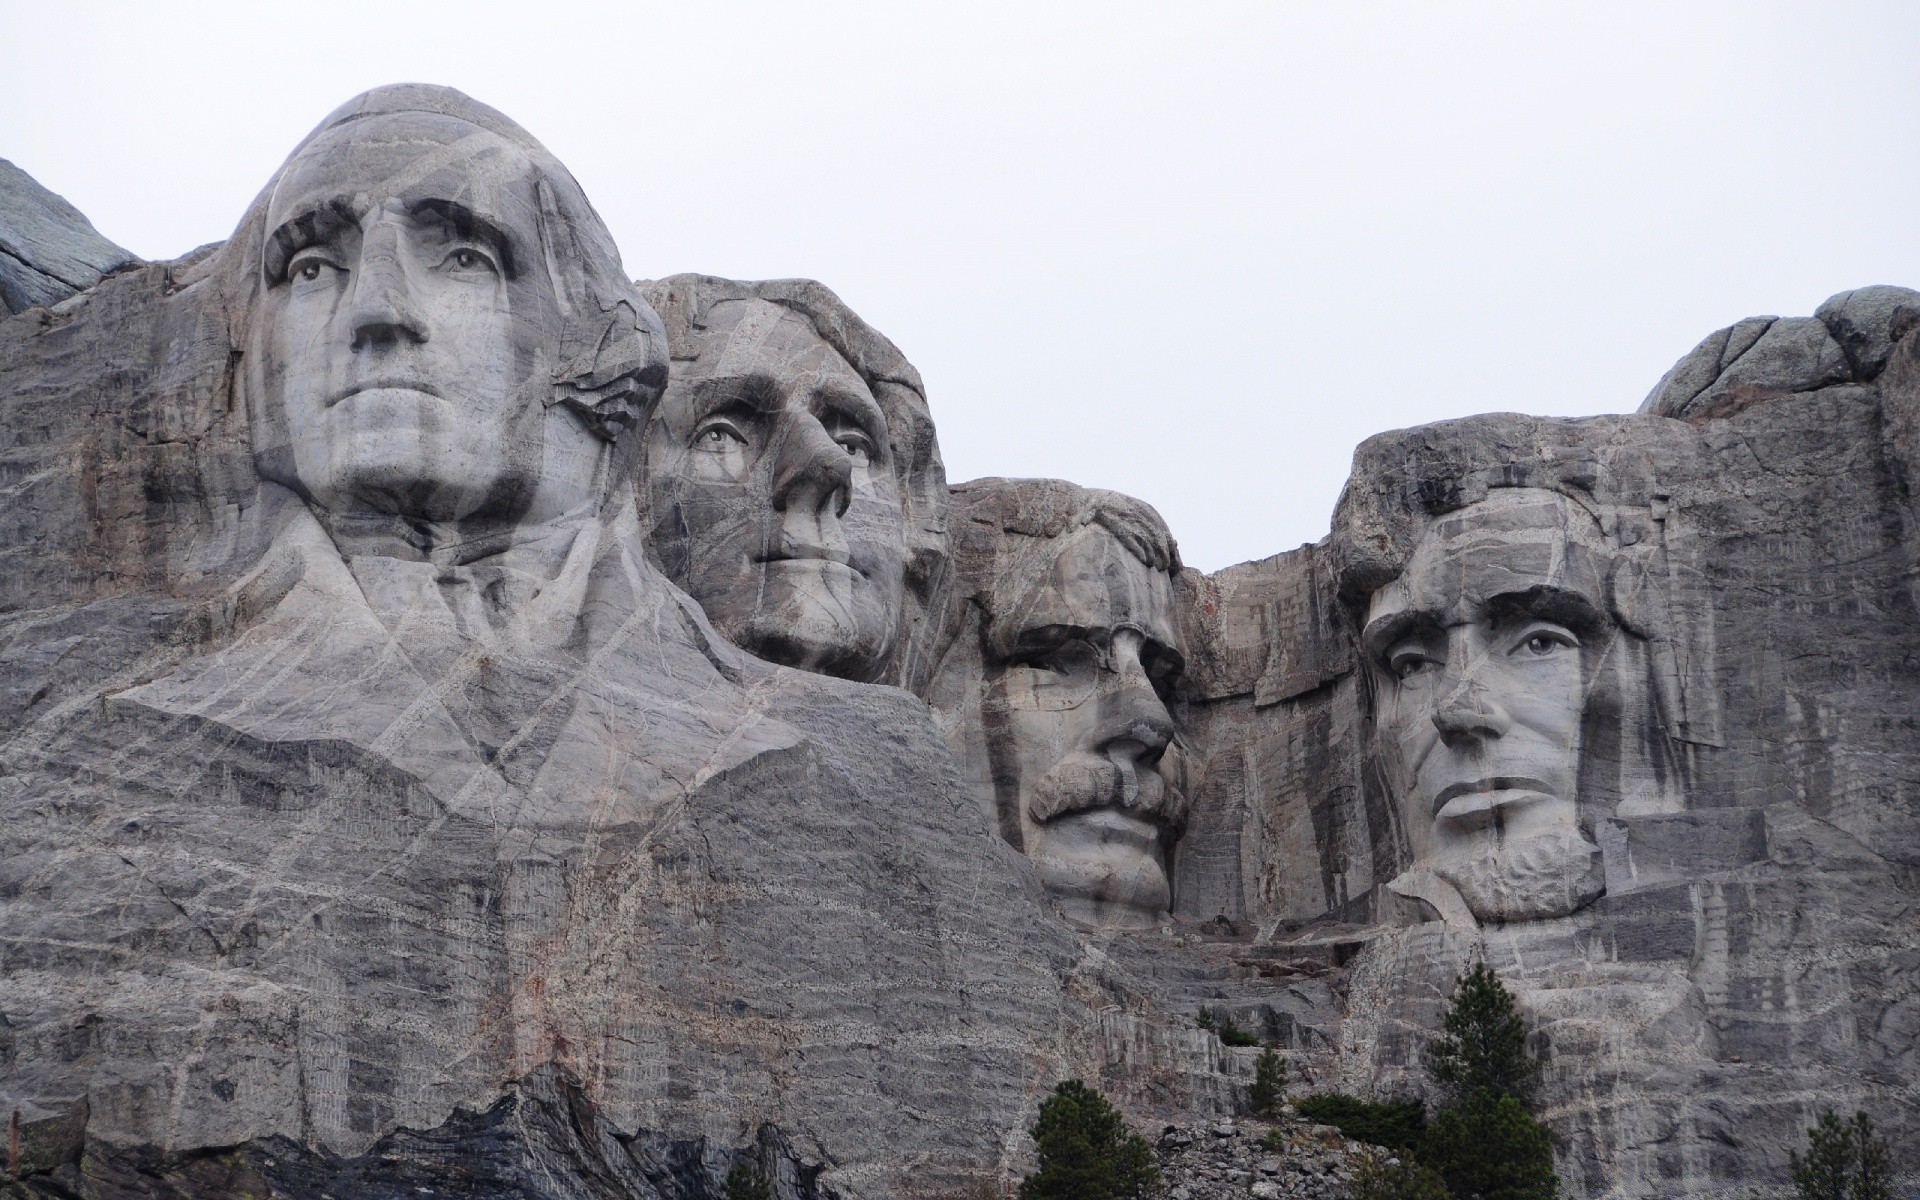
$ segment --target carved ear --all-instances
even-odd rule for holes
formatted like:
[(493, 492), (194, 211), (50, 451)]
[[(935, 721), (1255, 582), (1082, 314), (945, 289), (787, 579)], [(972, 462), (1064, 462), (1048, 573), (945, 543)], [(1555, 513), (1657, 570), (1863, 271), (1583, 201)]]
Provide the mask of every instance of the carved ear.
[(540, 209), (541, 250), (561, 324), (557, 361), (547, 405), (562, 404), (576, 412), (593, 432), (611, 443), (637, 424), (665, 387), (668, 365), (664, 329), (659, 318), (643, 300), (618, 297), (607, 303), (594, 293), (589, 253), (558, 201), (550, 182), (542, 177), (535, 186)]

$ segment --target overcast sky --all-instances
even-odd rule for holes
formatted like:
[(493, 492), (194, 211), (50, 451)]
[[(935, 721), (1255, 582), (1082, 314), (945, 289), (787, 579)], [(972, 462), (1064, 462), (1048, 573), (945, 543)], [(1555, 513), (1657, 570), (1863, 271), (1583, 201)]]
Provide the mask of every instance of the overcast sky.
[(154, 260), (224, 237), (288, 150), (333, 107), (365, 87), (408, 79), (452, 84), (515, 117), (569, 165), (613, 230), (631, 273), (820, 278), (899, 344), (926, 376), (949, 476), (1052, 475), (1145, 497), (1168, 518), (1191, 564), (1210, 570), (1322, 537), (1356, 442), (1374, 432), (1484, 411), (1576, 415), (1633, 410), (1664, 369), (1709, 331), (1751, 314), (1808, 315), (1829, 293), (1869, 283), (1920, 283), (1920, 6), (1896, 4), (982, 4), (627, 3), (602, 9), (547, 0), (502, 4), (72, 4), (0, 0), (0, 153), (79, 206), (105, 235)]

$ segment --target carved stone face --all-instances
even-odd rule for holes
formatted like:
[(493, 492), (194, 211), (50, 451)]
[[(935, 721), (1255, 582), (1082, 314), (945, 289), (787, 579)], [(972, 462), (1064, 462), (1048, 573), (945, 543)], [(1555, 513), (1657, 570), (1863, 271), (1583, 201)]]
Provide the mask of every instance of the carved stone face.
[(1588, 550), (1592, 520), (1548, 491), (1513, 489), (1441, 519), (1424, 535), (1401, 578), (1373, 596), (1364, 640), (1379, 681), (1378, 726), (1394, 756), (1402, 813), (1413, 844), (1416, 862), (1454, 885), (1480, 919), (1515, 920), (1564, 915), (1591, 900), (1601, 888), (1597, 851), (1580, 831), (1577, 808), (1584, 719), (1592, 677), (1611, 630), (1598, 558)]
[[(520, 515), (556, 456), (592, 459), (591, 440), (551, 441), (543, 419), (551, 369), (544, 352), (556, 310), (541, 250), (532, 168), (525, 155), (500, 137), (452, 117), (411, 113), (364, 119), (316, 138), (287, 168), (270, 203), (264, 264), (266, 278), (250, 346), (250, 388), (259, 400), (255, 455), (264, 476), (293, 488), (325, 511), (382, 513), (439, 522)], [(592, 466), (574, 460), (571, 474), (591, 474)]]
[(883, 412), (860, 375), (792, 310), (761, 300), (730, 300), (715, 304), (707, 315), (708, 350), (676, 375), (648, 428), (646, 448), (652, 547), (664, 571), (696, 600), (721, 632), (759, 657), (809, 670), (865, 681), (885, 671), (901, 619), (907, 557), (901, 505)]
[(1035, 864), (1043, 883), (1068, 915), (1091, 925), (1151, 926), (1170, 906), (1167, 853), (1185, 818), (1184, 765), (1167, 699), (1182, 670), (1169, 575), (1144, 566), (1103, 528), (1090, 524), (1062, 537), (1047, 577), (998, 622), (989, 640), (1006, 651), (989, 664), (983, 711), (1004, 830)]

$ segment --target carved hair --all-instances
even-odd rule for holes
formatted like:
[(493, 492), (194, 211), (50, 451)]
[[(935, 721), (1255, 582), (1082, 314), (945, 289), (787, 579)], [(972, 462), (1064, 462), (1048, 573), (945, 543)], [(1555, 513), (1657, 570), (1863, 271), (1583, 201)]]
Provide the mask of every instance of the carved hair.
[(1024, 595), (1049, 575), (1044, 563), (1057, 553), (1049, 543), (1092, 525), (1104, 529), (1144, 567), (1176, 577), (1182, 569), (1177, 544), (1161, 516), (1149, 504), (1123, 494), (1052, 479), (1014, 479), (993, 477), (973, 481), (953, 487), (950, 514), (954, 554), (952, 598), (957, 611), (970, 599), (983, 610), (989, 642), (1001, 621), (1020, 608)]
[(229, 280), (228, 301), (235, 347), (248, 347), (247, 329), (257, 295), (266, 286), (267, 213), (279, 182), (308, 145), (324, 134), (362, 119), (416, 113), (455, 118), (498, 136), (527, 156), (534, 168), (533, 186), (541, 242), (533, 268), (548, 271), (560, 320), (555, 343), (551, 346), (552, 390), (545, 402), (572, 408), (591, 431), (619, 447), (617, 458), (627, 460), (639, 440), (630, 435), (666, 384), (668, 365), (664, 331), (659, 318), (626, 275), (611, 235), (569, 171), (531, 135), (506, 116), (456, 90), (435, 85), (401, 84), (372, 89), (340, 106), (303, 139), (251, 206), (223, 253), (229, 260), (217, 270)]
[(1159, 513), (1145, 502), (1117, 492), (1083, 487), (1061, 480), (988, 477), (957, 485), (950, 490), (957, 557), (962, 542), (977, 542), (979, 538), (961, 533), (962, 522), (978, 527), (969, 533), (1006, 533), (1049, 540), (1094, 523), (1109, 531), (1142, 565), (1172, 575), (1182, 570), (1177, 543)]

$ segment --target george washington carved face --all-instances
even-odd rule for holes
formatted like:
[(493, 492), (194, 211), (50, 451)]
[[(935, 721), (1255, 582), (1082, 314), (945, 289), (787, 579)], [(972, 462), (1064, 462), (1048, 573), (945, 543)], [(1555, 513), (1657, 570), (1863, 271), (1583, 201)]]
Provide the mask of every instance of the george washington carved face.
[(256, 453), (262, 472), (330, 513), (377, 513), (430, 522), (520, 518), (540, 482), (573, 475), (588, 489), (599, 447), (578, 421), (544, 421), (554, 364), (548, 353), (558, 318), (553, 284), (542, 255), (535, 167), (525, 153), (491, 131), (440, 113), (406, 112), (366, 117), (321, 133), (302, 149), (284, 172), (271, 199), (248, 369), (258, 405)]
[(1544, 490), (1510, 489), (1437, 520), (1423, 536), (1400, 578), (1373, 595), (1363, 638), (1376, 681), (1376, 722), (1392, 761), (1394, 785), (1415, 861), (1457, 888), (1477, 918), (1514, 921), (1567, 914), (1591, 900), (1600, 890), (1599, 854), (1580, 827), (1578, 803), (1583, 725), (1594, 678), (1615, 629), (1606, 601), (1607, 582), (1592, 519), (1566, 499)]

